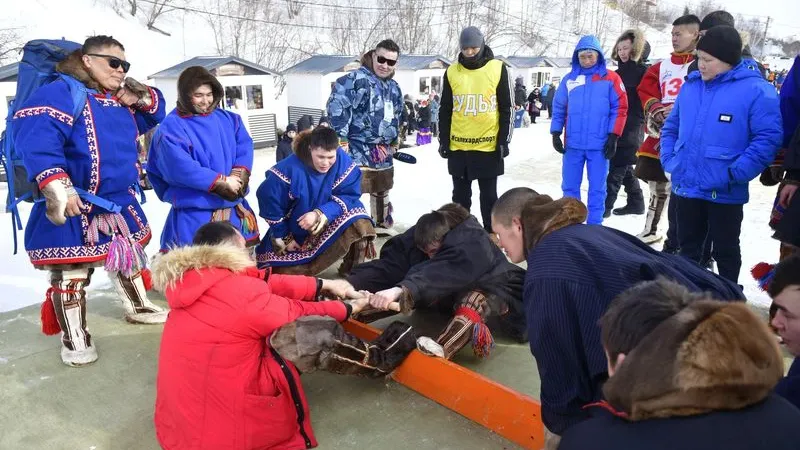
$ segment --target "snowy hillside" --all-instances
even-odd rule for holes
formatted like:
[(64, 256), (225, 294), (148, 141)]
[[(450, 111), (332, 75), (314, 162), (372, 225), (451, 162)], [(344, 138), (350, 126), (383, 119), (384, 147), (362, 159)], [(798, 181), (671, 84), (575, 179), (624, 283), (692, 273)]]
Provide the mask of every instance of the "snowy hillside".
[(17, 27), (23, 42), (30, 40), (43, 38), (56, 39), (62, 38), (82, 43), (88, 35), (99, 34), (111, 34), (125, 46), (127, 59), (131, 62), (130, 76), (144, 81), (148, 76), (193, 56), (213, 54), (213, 38), (209, 35), (204, 39), (200, 28), (194, 23), (187, 23), (187, 32), (184, 36), (181, 18), (176, 16), (170, 28), (172, 37), (148, 30), (134, 18), (122, 18), (98, 0), (26, 0), (24, 1), (5, 1), (3, 7), (3, 15), (7, 18), (0, 25)]
[[(175, 10), (159, 18), (158, 27), (171, 36), (148, 30), (142, 18), (116, 14), (110, 6), (112, 0), (30, 0), (5, 3), (3, 10), (5, 19), (0, 19), (0, 27), (16, 27), (22, 41), (39, 38), (64, 38), (80, 42), (91, 34), (111, 34), (125, 45), (127, 58), (132, 64), (130, 76), (141, 79), (191, 57), (218, 53), (214, 30), (207, 20), (209, 15), (202, 12), (223, 10), (198, 7), (191, 12)], [(490, 2), (478, 8), (486, 14), (492, 14), (496, 30), (487, 29), (486, 33), (496, 54), (523, 55), (570, 56), (581, 34), (597, 34), (610, 55), (610, 49), (620, 32), (632, 26), (632, 19), (602, 2), (594, 2), (596, 10), (573, 13), (571, 2), (539, 1), (552, 6), (541, 10), (524, 12), (522, 0), (514, 0), (506, 2)], [(295, 53), (273, 69), (280, 70), (294, 63), (291, 58), (297, 59), (312, 53), (335, 53), (348, 31), (333, 29), (339, 25), (321, 8), (305, 6), (302, 15), (287, 23), (313, 25), (323, 23), (326, 28), (299, 29), (295, 25), (281, 27), (262, 24), (258, 32), (278, 33), (285, 31)], [(425, 39), (434, 42), (451, 41), (457, 32), (453, 27), (435, 26), (443, 23), (454, 24), (452, 12), (429, 7)], [(671, 49), (669, 34), (641, 25), (653, 49), (652, 56), (657, 59), (666, 56)], [(270, 66), (265, 56), (252, 47), (243, 46), (244, 58)], [(538, 32), (542, 37), (535, 46), (520, 45), (522, 31)], [(386, 35), (367, 38), (370, 42), (387, 36), (401, 41), (405, 37)], [(501, 9), (493, 9), (492, 4), (502, 4)], [(356, 26), (351, 33), (358, 34), (361, 30)], [(275, 17), (282, 17), (276, 5)], [(251, 36), (257, 40), (258, 33)]]

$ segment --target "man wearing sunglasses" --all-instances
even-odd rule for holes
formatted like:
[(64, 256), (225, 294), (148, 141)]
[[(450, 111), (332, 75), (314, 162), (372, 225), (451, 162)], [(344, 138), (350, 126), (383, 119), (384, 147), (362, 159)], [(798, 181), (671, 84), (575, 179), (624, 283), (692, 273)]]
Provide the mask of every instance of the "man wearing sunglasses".
[(125, 76), (131, 65), (125, 60), (124, 46), (111, 36), (95, 36), (87, 39), (81, 49), (75, 51), (57, 65), (59, 77), (35, 91), (14, 117), (14, 138), (16, 147), (22, 154), (30, 181), (37, 183), (45, 200), (34, 204), (25, 231), (25, 246), (34, 267), (50, 271), (50, 284), (42, 310), (43, 331), (48, 334), (61, 333), (63, 363), (72, 366), (80, 366), (94, 362), (98, 356), (86, 323), (86, 288), (96, 267), (104, 265), (125, 309), (127, 321), (134, 323), (163, 323), (167, 313), (147, 299), (143, 271), (146, 261), (143, 248), (151, 239), (151, 230), (135, 195), (138, 179), (136, 138), (156, 126), (165, 116), (164, 98), (159, 91)]
[(338, 79), (334, 85), (326, 108), (331, 125), (337, 133), (343, 146), (362, 170), (361, 191), (370, 194), (371, 217), (375, 222), (378, 235), (395, 234), (389, 229), (393, 226), (392, 207), (387, 194), (393, 186), (393, 155), (398, 145), (399, 126), (403, 107), (402, 93), (398, 84), (393, 78), (400, 51), (396, 42), (387, 39), (380, 42), (375, 49), (369, 51), (361, 59), (362, 67)]

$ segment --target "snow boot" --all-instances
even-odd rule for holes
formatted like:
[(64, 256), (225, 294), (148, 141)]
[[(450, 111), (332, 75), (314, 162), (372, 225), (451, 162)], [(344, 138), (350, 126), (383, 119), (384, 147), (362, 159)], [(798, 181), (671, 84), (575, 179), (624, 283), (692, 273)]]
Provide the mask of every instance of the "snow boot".
[(614, 215), (622, 216), (627, 215), (639, 215), (644, 214), (644, 206), (638, 207), (628, 204), (627, 205), (621, 208), (614, 209), (613, 212)]
[[(99, 358), (86, 324), (86, 296), (85, 287), (89, 285), (92, 269), (86, 269), (67, 271), (55, 270), (51, 271), (50, 287), (43, 308), (43, 324), (48, 319), (44, 317), (45, 308), (54, 313), (57, 324), (60, 329), (62, 342), (61, 357), (63, 363), (72, 367), (80, 367), (92, 363)], [(48, 309), (52, 306), (53, 310)]]
[(125, 310), (125, 318), (128, 322), (136, 324), (160, 324), (166, 322), (168, 311), (150, 302), (147, 296), (141, 271), (130, 277), (125, 277), (120, 272), (109, 273), (111, 279)]
[(650, 182), (650, 200), (648, 208), (644, 230), (636, 236), (642, 241), (647, 244), (652, 244), (663, 240), (663, 236), (658, 233), (658, 225), (664, 211), (668, 208), (670, 183), (668, 182)]
[(494, 346), (494, 340), (484, 321), (489, 314), (489, 305), (486, 297), (481, 291), (470, 291), (463, 298), (456, 307), (455, 315), (435, 342), (440, 346), (442, 350), (430, 348), (430, 343), (418, 342), (418, 347), (423, 353), (450, 359), (468, 343), (472, 343), (474, 354), (480, 358), (488, 357)]
[(392, 215), (393, 211), (393, 207), (388, 196), (389, 190), (370, 194), (370, 209), (372, 218), (375, 223), (375, 231), (378, 236), (395, 236), (399, 233), (392, 229), (394, 223)]

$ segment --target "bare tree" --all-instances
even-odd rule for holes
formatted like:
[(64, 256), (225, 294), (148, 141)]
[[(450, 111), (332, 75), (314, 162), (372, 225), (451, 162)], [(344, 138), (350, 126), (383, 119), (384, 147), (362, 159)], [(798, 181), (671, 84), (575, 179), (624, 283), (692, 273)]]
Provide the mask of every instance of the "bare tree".
[[(182, 0), (150, 0), (152, 1), (142, 8), (145, 15), (146, 25), (149, 30), (155, 31), (163, 34), (169, 36), (170, 34), (156, 27), (156, 23), (159, 19), (167, 14), (180, 8), (185, 2)], [(132, 2), (136, 0), (127, 0)]]
[(8, 62), (17, 60), (19, 51), (22, 49), (22, 39), (17, 28), (0, 28), (0, 64), (4, 64)]
[(357, 2), (350, 0), (340, 0), (336, 3), (338, 7), (325, 12), (327, 23), (331, 28), (327, 35), (329, 44), (336, 53), (346, 55), (359, 55), (385, 37), (393, 37), (388, 34), (386, 20), (392, 12), (390, 8), (385, 9), (357, 10), (352, 9), (353, 6), (359, 6)]
[[(313, 41), (304, 38), (308, 31), (303, 28), (304, 22), (300, 21), (304, 15), (289, 17), (289, 11), (278, 7), (283, 2), (279, 0), (205, 0), (205, 11), (226, 11), (226, 15), (207, 14), (203, 16), (211, 29), (214, 36), (216, 52), (220, 55), (244, 58), (273, 69), (280, 70), (293, 64), (302, 58), (314, 54), (320, 48)], [(308, 17), (309, 22), (315, 19)]]

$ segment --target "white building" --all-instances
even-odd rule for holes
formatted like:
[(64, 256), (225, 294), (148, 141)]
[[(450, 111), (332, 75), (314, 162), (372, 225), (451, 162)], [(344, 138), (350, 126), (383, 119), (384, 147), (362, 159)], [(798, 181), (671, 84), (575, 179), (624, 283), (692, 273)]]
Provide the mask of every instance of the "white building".
[(241, 115), (247, 129), (253, 139), (256, 148), (275, 145), (277, 141), (276, 129), (278, 125), (283, 126), (287, 122), (286, 96), (281, 90), (282, 79), (280, 73), (251, 62), (235, 57), (196, 57), (147, 77), (154, 86), (161, 90), (165, 98), (168, 112), (172, 110), (178, 99), (177, 84), (178, 78), (183, 70), (192, 66), (202, 66), (218, 79), (224, 88), (225, 96), (221, 106)]
[(286, 123), (296, 123), (299, 118), (306, 114), (311, 115), (316, 124), (325, 111), (327, 102), (333, 85), (336, 80), (347, 73), (360, 67), (359, 57), (355, 56), (331, 55), (314, 55), (285, 70), (284, 75), (286, 82), (288, 109), (288, 122), (282, 122), (279, 126), (284, 127)]
[(540, 88), (552, 80), (554, 71), (554, 64), (547, 58), (541, 56), (537, 57), (514, 56), (504, 57), (497, 57), (508, 64), (513, 82), (518, 76), (522, 76), (524, 80), (524, 84), (529, 91), (536, 87)]
[(4, 130), (6, 125), (6, 120), (8, 113), (8, 105), (14, 98), (16, 94), (18, 67), (18, 63), (13, 63), (0, 68), (0, 123), (0, 130)]
[(398, 83), (404, 96), (408, 94), (414, 99), (428, 98), (429, 93), (434, 92), (441, 95), (443, 84), (443, 78), (446, 70), (452, 62), (440, 55), (406, 55), (402, 53), (396, 66), (395, 79)]
[[(316, 123), (325, 110), (333, 85), (337, 79), (351, 71), (358, 69), (360, 65), (360, 56), (332, 55), (315, 55), (285, 70), (289, 121), (294, 124), (303, 115), (311, 115)], [(415, 99), (427, 96), (430, 91), (441, 93), (444, 73), (451, 62), (439, 55), (400, 55), (394, 78), (398, 83), (403, 94), (408, 94)]]

